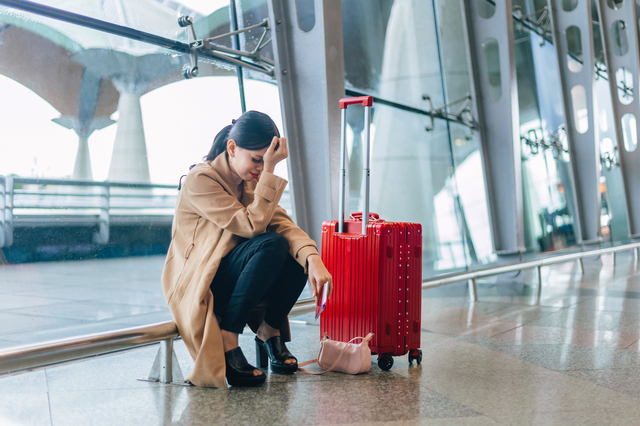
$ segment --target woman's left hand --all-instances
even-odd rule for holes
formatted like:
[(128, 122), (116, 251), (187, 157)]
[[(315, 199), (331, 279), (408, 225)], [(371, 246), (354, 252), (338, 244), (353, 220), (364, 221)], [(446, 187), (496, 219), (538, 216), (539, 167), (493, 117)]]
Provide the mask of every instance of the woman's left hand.
[(316, 299), (316, 305), (319, 303), (322, 292), (323, 285), (328, 285), (328, 298), (331, 294), (333, 289), (332, 277), (324, 265), (319, 255), (311, 255), (307, 257), (309, 278), (312, 288), (312, 294)]

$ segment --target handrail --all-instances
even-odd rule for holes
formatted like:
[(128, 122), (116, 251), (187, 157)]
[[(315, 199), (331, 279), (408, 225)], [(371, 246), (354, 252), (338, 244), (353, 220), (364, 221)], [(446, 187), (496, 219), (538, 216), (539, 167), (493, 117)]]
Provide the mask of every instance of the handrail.
[[(581, 261), (586, 257), (595, 257), (603, 254), (616, 253), (635, 249), (640, 251), (640, 242), (618, 246), (548, 257), (504, 265), (494, 266), (468, 271), (454, 273), (427, 278), (422, 281), (422, 289), (428, 289), (435, 288), (446, 285), (467, 281), (471, 281), (470, 286), (471, 295), (476, 302), (477, 300), (477, 291), (475, 291), (475, 280), (499, 274), (542, 267), (574, 260), (580, 260), (583, 273), (585, 271)], [(315, 299), (313, 298), (298, 300), (290, 313), (303, 314), (312, 311), (315, 307)], [(538, 293), (540, 293), (541, 275), (538, 269)]]
[(614, 256), (614, 266), (615, 264), (615, 254), (622, 251), (636, 250), (640, 250), (640, 242), (623, 245), (554, 256), (511, 264), (484, 268), (471, 271), (452, 274), (427, 279), (423, 280), (423, 289), (428, 289), (469, 280), (469, 285), (471, 296), (474, 301), (478, 301), (476, 283), (477, 279), (505, 273), (537, 268), (538, 281), (537, 296), (539, 301), (541, 294), (542, 282), (541, 267), (547, 266), (575, 260), (579, 260), (583, 274), (584, 272), (583, 258), (588, 257), (593, 257), (612, 253)]
[(92, 181), (78, 180), (58, 179), (32, 178), (14, 177), (14, 184), (56, 185), (65, 186), (82, 186), (105, 187), (139, 188), (144, 188), (151, 189), (155, 188), (172, 189), (177, 189), (177, 185), (162, 184), (140, 183), (117, 182), (105, 181)]
[[(0, 375), (82, 358), (132, 348), (143, 345), (176, 338), (179, 334), (175, 322), (171, 321), (86, 335), (31, 345), (26, 345), (12, 348), (0, 352)], [(315, 306), (310, 306), (304, 301), (298, 301), (289, 315), (300, 315), (312, 311)]]
[(27, 345), (9, 349), (5, 351), (0, 351), (0, 374), (18, 371), (76, 359), (93, 355), (116, 351), (168, 339), (172, 339), (178, 336), (177, 325), (172, 321), (168, 321), (149, 325), (129, 328), (102, 333), (97, 333), (68, 339), (64, 339), (33, 345)]

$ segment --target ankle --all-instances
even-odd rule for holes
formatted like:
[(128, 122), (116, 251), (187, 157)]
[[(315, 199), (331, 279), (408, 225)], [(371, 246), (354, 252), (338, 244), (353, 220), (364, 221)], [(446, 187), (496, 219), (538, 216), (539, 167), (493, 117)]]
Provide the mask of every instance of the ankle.
[(227, 352), (236, 348), (239, 346), (238, 339), (238, 334), (230, 332), (225, 330), (221, 330), (223, 345), (224, 352)]
[(270, 327), (267, 323), (263, 321), (256, 333), (257, 336), (260, 340), (265, 341), (275, 336), (280, 336), (280, 330), (276, 328)]

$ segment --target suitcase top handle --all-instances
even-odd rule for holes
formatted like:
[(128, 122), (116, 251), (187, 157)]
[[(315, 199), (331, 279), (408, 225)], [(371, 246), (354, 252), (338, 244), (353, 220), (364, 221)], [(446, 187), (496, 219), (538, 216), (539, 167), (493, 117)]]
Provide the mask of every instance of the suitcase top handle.
[(341, 148), (340, 162), (341, 166), (340, 173), (339, 215), (338, 230), (341, 234), (344, 230), (345, 211), (346, 161), (346, 150), (347, 108), (349, 105), (362, 104), (365, 110), (364, 119), (365, 117), (365, 140), (364, 167), (363, 172), (364, 200), (363, 211), (360, 216), (362, 221), (362, 234), (366, 235), (367, 231), (367, 227), (370, 217), (369, 213), (370, 171), (370, 137), (371, 111), (373, 100), (373, 96), (361, 96), (363, 97), (344, 98), (339, 101), (341, 112)]
[(340, 107), (342, 109), (346, 109), (350, 105), (361, 104), (366, 107), (371, 107), (373, 103), (373, 96), (361, 96), (363, 97), (358, 97), (344, 98), (339, 101)]
[[(352, 220), (362, 220), (363, 214), (362, 212), (355, 212), (350, 215)], [(369, 212), (369, 220), (371, 221), (375, 221), (379, 220), (379, 215), (376, 213)]]

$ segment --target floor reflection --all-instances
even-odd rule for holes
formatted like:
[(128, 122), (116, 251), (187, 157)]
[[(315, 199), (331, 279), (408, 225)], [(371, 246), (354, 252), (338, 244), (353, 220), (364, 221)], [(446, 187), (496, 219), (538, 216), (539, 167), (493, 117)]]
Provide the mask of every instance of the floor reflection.
[[(0, 423), (145, 425), (168, 424), (364, 424), (390, 422), (394, 424), (636, 424), (640, 411), (640, 270), (632, 256), (619, 255), (615, 270), (609, 258), (586, 263), (584, 276), (574, 262), (543, 269), (542, 297), (537, 301), (537, 276), (531, 271), (479, 282), (479, 302), (470, 302), (465, 284), (424, 291), (422, 315), (422, 365), (410, 365), (406, 356), (395, 358), (392, 370), (384, 372), (374, 362), (369, 373), (356, 376), (337, 373), (281, 375), (268, 374), (267, 383), (259, 388), (233, 388), (226, 390), (176, 386), (136, 381), (148, 374), (158, 349), (158, 345), (0, 378)], [(10, 338), (41, 339), (53, 333), (138, 321), (158, 313), (151, 283), (144, 277), (159, 266), (152, 261), (127, 286), (119, 271), (101, 276), (88, 291), (81, 281), (92, 273), (89, 265), (78, 265), (76, 282), (62, 279), (70, 273), (48, 266), (51, 277), (28, 268), (12, 272), (32, 279), (24, 288), (7, 278), (6, 270), (0, 270), (0, 345), (15, 343)], [(319, 326), (293, 322), (290, 349), (302, 360), (316, 358), (319, 348)], [(182, 340), (175, 341), (176, 353), (185, 377), (194, 365)], [(248, 359), (255, 357), (252, 333), (240, 335), (240, 344)], [(89, 311), (86, 306), (118, 305), (120, 316), (100, 319), (106, 310)], [(135, 269), (134, 261), (119, 266)], [(20, 309), (5, 304), (27, 304)]]
[(0, 349), (27, 344), (32, 344), (59, 339), (164, 321), (172, 319), (159, 283), (165, 256), (144, 257), (58, 262), (49, 262), (0, 266)]

